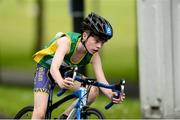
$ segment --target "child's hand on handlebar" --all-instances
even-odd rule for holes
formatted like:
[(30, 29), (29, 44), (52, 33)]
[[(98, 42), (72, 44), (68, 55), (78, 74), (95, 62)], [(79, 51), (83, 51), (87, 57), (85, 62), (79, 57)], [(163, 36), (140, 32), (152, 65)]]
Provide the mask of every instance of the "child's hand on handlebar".
[(74, 86), (74, 81), (73, 83), (74, 80), (72, 78), (68, 77), (64, 79), (62, 83), (62, 88), (68, 89), (72, 89)]
[(125, 97), (125, 93), (120, 93), (119, 97), (116, 96), (118, 96), (116, 92), (113, 92), (112, 102), (115, 104), (122, 103), (124, 101)]

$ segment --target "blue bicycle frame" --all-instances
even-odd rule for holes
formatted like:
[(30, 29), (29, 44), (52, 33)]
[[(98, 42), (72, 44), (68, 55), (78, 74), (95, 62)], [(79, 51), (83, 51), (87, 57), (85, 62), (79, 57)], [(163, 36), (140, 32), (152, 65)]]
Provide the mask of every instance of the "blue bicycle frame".
[[(73, 92), (72, 95), (74, 95), (79, 99), (76, 102), (76, 103), (73, 110), (71, 112), (68, 117), (68, 119), (74, 119), (76, 115), (76, 119), (80, 120), (81, 118), (81, 111), (83, 107), (87, 105), (87, 88), (83, 87), (79, 87), (81, 88), (78, 90)], [(119, 94), (115, 97), (119, 97), (121, 91), (122, 93), (124, 89), (124, 88), (121, 87), (124, 86), (125, 82), (126, 81), (122, 81), (120, 84), (120, 86), (114, 85), (105, 84), (100, 82), (93, 82), (91, 81), (95, 79), (86, 79), (86, 80), (80, 76), (76, 76), (75, 79), (77, 81), (94, 86), (106, 88), (111, 89)], [(109, 109), (113, 104), (111, 101), (109, 104), (105, 106), (105, 109)], [(63, 89), (58, 93), (58, 96), (60, 96), (67, 90)]]

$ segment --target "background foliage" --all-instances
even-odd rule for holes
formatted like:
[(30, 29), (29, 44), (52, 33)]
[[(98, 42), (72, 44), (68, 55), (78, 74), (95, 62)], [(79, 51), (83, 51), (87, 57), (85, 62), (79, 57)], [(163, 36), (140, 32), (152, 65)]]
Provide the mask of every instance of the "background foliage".
[[(99, 1), (91, 0), (85, 0), (85, 16), (92, 11), (94, 11), (108, 19), (112, 25), (114, 29), (114, 34), (113, 38), (109, 42), (104, 45), (102, 52), (102, 59), (104, 70), (106, 74), (107, 78), (115, 79), (120, 78), (125, 78), (131, 81), (137, 81), (138, 77), (136, 41), (136, 7), (135, 0), (97, 0)], [(35, 4), (35, 0), (1, 0), (0, 3), (0, 38), (1, 42), (0, 46), (1, 52), (1, 68), (20, 69), (29, 69), (33, 70), (34, 66), (34, 63), (32, 59), (34, 52), (36, 29), (36, 17), (38, 13), (37, 10), (37, 5)], [(43, 43), (42, 48), (53, 38), (55, 34), (59, 31), (65, 32), (72, 31), (72, 23), (71, 16), (69, 8), (69, 2), (66, 0), (44, 0), (44, 33), (43, 37), (44, 39)], [(89, 74), (92, 75), (92, 71), (89, 66)]]

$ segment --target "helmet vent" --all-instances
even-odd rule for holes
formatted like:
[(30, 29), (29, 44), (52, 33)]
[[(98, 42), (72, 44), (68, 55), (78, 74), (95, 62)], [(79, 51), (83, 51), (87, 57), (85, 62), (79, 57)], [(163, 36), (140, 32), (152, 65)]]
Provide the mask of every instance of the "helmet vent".
[(104, 31), (103, 30), (103, 29), (100, 24), (97, 24), (97, 26), (100, 32)]
[(85, 18), (82, 24), (83, 24), (82, 27), (82, 31), (85, 30), (91, 30), (89, 31), (96, 35), (107, 40), (111, 38), (113, 35), (113, 31), (112, 27), (108, 21), (104, 18), (92, 12), (92, 13), (88, 15), (89, 16)]
[(95, 24), (96, 23), (96, 19), (92, 18), (92, 20)]

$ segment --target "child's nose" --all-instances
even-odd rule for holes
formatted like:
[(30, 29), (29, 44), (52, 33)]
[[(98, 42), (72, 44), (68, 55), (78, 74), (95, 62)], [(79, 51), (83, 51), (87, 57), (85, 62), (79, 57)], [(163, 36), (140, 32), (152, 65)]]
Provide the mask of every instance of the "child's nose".
[(97, 46), (99, 49), (103, 46), (102, 45), (101, 43), (98, 43)]

